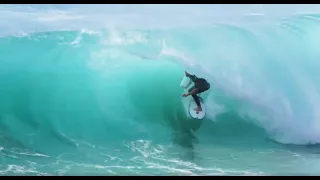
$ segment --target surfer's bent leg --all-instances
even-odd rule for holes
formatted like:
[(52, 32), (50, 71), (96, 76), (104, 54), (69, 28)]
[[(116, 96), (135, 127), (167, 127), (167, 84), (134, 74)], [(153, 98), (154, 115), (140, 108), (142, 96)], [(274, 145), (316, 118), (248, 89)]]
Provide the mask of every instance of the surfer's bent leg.
[(198, 85), (200, 86), (196, 88), (198, 89), (198, 94), (206, 91), (209, 89), (210, 89), (210, 84), (208, 83), (204, 84)]
[(200, 101), (200, 97), (199, 99), (198, 95), (196, 95), (206, 91), (210, 88), (210, 84), (208, 83), (204, 84), (202, 84), (196, 87), (191, 87), (193, 88), (189, 90), (192, 90), (188, 92), (190, 92), (195, 88), (197, 88), (197, 92), (198, 90), (197, 94), (192, 94), (192, 96), (196, 103), (198, 107), (201, 107)]
[(197, 94), (193, 94), (192, 96), (196, 103), (198, 107), (201, 107), (200, 100)]
[[(198, 94), (192, 94), (192, 96), (198, 107), (201, 107), (200, 100), (198, 96), (196, 95)], [(194, 86), (192, 87), (187, 91), (189, 92), (193, 91), (196, 87)]]

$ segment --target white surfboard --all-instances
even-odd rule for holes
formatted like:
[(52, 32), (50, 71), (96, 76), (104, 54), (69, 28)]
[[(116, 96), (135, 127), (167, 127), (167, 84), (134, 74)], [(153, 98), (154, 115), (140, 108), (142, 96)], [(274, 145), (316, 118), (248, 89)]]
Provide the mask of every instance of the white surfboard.
[(180, 84), (181, 87), (185, 89), (186, 89), (190, 86), (192, 82), (190, 78), (188, 78), (185, 74)]
[(197, 108), (197, 106), (194, 100), (192, 100), (194, 99), (190, 100), (189, 107), (189, 113), (192, 118), (200, 120), (204, 118), (206, 114), (206, 108), (202, 100), (201, 98), (200, 102), (202, 109), (202, 111), (198, 112), (193, 109)]

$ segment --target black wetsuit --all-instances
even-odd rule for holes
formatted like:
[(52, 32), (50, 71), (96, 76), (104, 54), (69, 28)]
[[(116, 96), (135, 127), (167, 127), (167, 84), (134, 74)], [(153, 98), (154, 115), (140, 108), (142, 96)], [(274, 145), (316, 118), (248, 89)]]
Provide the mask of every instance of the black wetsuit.
[(196, 95), (198, 94), (208, 90), (210, 88), (210, 84), (203, 78), (198, 78), (194, 75), (187, 74), (187, 78), (188, 77), (193, 81), (195, 85), (188, 90), (188, 92), (190, 92), (196, 88), (197, 89), (197, 93), (192, 95), (193, 98), (198, 106), (200, 106), (200, 100), (198, 96)]

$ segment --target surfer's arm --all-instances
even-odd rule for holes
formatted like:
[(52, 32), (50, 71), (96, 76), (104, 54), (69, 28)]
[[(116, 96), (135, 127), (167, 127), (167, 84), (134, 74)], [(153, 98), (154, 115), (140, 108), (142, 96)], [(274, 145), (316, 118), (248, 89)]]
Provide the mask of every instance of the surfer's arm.
[(198, 90), (197, 88), (194, 88), (192, 91), (183, 95), (184, 97), (188, 97), (186, 96), (197, 94)]
[(199, 89), (195, 88), (190, 92), (187, 94), (192, 95), (197, 94), (198, 90)]

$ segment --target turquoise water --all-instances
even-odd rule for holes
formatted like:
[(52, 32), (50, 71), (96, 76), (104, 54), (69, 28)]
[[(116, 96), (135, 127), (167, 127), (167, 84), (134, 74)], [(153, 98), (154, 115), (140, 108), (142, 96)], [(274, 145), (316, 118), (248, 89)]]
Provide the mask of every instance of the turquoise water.
[[(319, 83), (318, 72), (320, 19), (318, 15), (300, 15), (281, 18), (262, 25), (246, 22), (246, 26), (223, 23), (193, 27), (157, 28), (102, 28), (98, 30), (46, 30), (18, 35), (5, 35), (0, 38), (0, 161), (0, 175), (298, 175), (319, 175), (320, 159), (319, 151), (320, 133), (318, 105), (319, 99)], [(201, 121), (191, 119), (186, 111), (190, 98), (181, 98), (184, 91), (179, 85), (185, 70), (206, 78), (211, 84), (211, 90), (203, 94), (207, 110), (207, 117)]]

